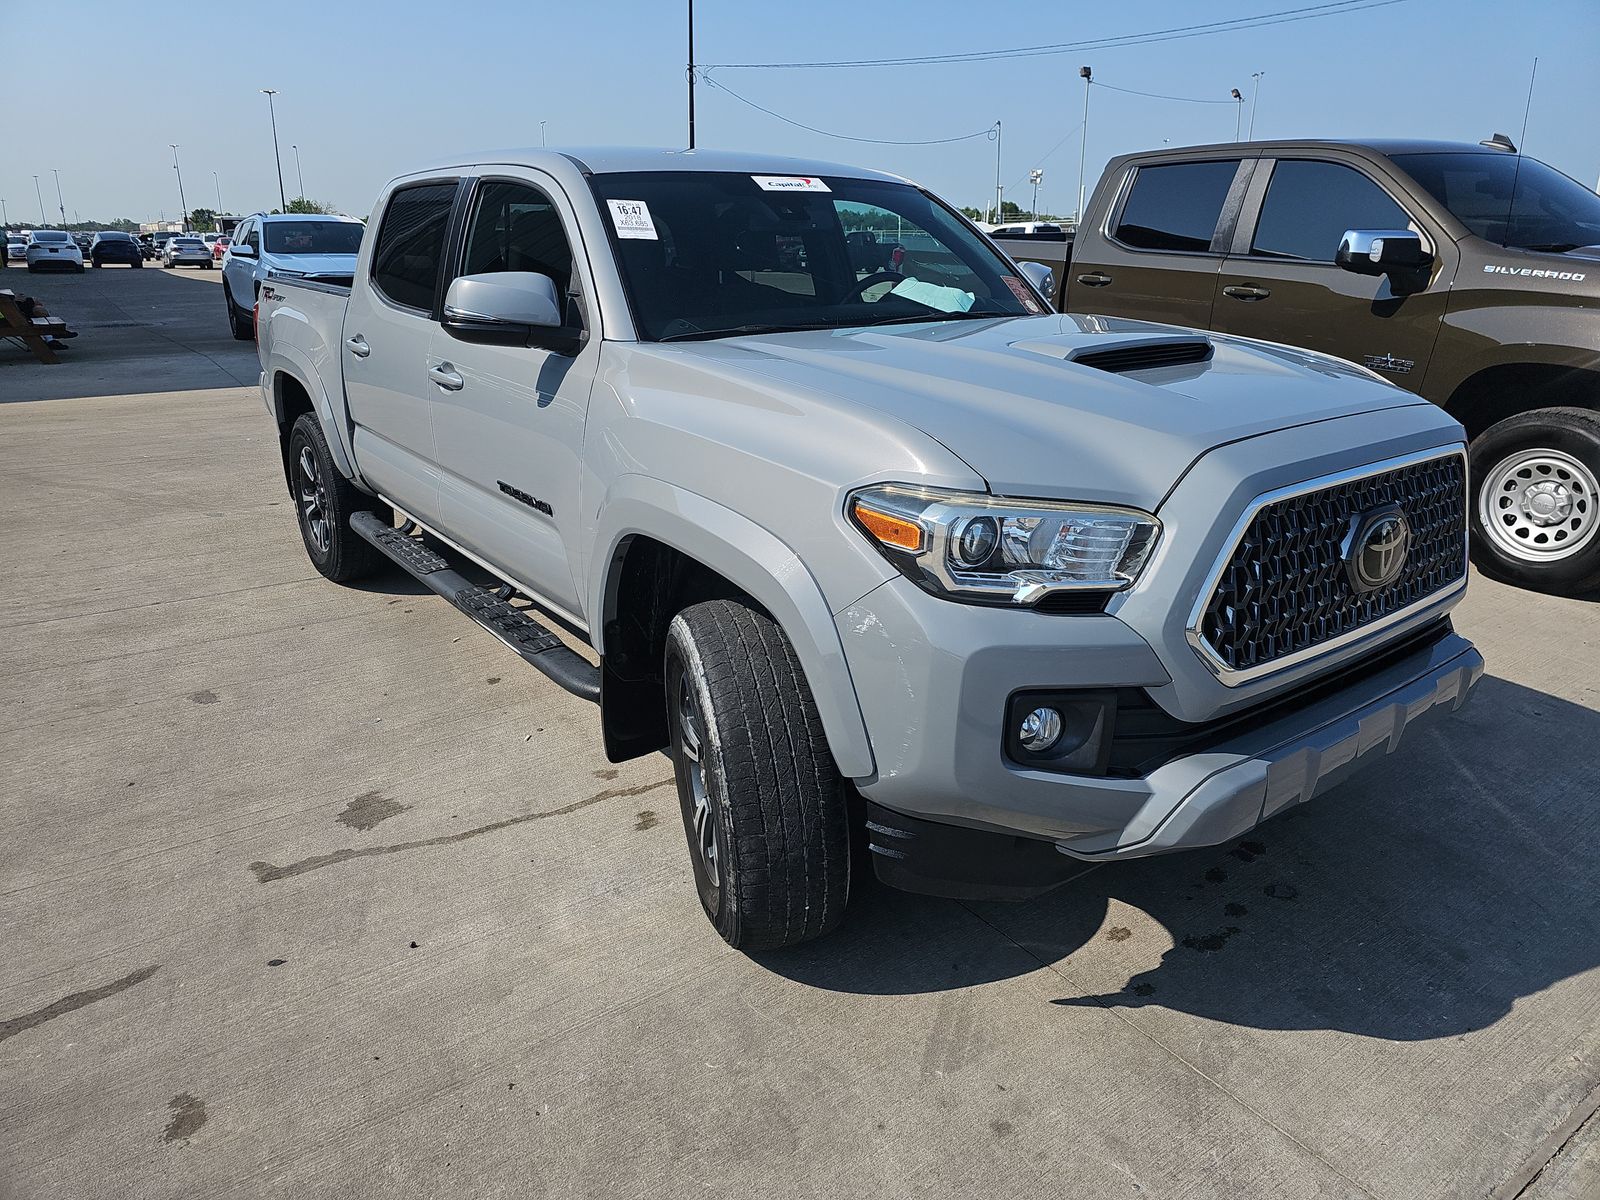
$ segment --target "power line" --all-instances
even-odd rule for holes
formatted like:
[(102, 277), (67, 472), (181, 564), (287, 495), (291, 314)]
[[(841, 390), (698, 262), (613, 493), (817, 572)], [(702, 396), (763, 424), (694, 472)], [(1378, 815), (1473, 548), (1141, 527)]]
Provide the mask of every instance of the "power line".
[(708, 86), (724, 92), (747, 106), (794, 127), (826, 137), (860, 143), (901, 146), (921, 146), (947, 144), (980, 138), (992, 140), (996, 137), (996, 126), (992, 125), (977, 132), (951, 137), (921, 140), (895, 140), (863, 137), (829, 131), (800, 122), (759, 104), (751, 100), (712, 78), (708, 69), (700, 71), (700, 78)]
[(1057, 43), (996, 50), (876, 59), (730, 63), (709, 65), (730, 69), (813, 69), (933, 65), (1060, 54), (1080, 51), (1121, 47), (1197, 37), (1357, 12), (1412, 1), (1408, 0), (1333, 0), (1329, 2), (1245, 17), (1070, 43)]
[(1106, 84), (1099, 80), (1093, 80), (1092, 84), (1112, 91), (1149, 98), (1196, 104), (1224, 104), (1231, 105), (1236, 102), (1230, 98), (1224, 99), (1213, 99), (1186, 97), (1163, 94), (1153, 93)]

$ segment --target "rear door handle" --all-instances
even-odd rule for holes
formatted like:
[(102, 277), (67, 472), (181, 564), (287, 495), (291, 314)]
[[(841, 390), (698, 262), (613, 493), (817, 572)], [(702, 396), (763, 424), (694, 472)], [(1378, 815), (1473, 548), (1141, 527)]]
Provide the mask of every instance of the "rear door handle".
[(1242, 301), (1257, 301), (1269, 297), (1271, 293), (1268, 289), (1255, 286), (1234, 285), (1222, 288), (1223, 295)]
[(1077, 282), (1086, 286), (1097, 287), (1109, 285), (1113, 280), (1110, 276), (1100, 273), (1086, 273), (1077, 276)]
[(428, 369), (428, 377), (440, 387), (449, 391), (460, 391), (464, 386), (464, 377), (456, 371), (450, 363), (444, 362)]
[(358, 358), (367, 358), (371, 351), (369, 345), (361, 335), (357, 334), (347, 339), (345, 344), (348, 350)]

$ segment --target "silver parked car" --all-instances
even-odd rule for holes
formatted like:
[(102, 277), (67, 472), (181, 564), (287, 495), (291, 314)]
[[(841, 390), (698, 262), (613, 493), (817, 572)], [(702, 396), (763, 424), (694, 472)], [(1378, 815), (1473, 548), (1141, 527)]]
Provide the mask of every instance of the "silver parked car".
[(198, 266), (208, 269), (213, 269), (214, 261), (211, 248), (197, 235), (178, 235), (168, 239), (162, 253), (162, 262), (165, 267), (172, 268), (183, 265)]

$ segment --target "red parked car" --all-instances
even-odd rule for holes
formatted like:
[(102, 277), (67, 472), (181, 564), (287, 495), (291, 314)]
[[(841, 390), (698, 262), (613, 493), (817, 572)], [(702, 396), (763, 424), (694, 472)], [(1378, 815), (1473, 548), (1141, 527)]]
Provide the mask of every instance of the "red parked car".
[(231, 244), (231, 238), (226, 235), (218, 235), (214, 237), (208, 236), (204, 239), (210, 244), (214, 260), (220, 261)]

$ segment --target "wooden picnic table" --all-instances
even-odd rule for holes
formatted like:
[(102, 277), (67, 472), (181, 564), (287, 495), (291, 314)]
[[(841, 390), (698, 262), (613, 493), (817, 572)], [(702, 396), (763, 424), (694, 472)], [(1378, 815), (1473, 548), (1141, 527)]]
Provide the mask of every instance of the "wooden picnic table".
[(15, 293), (8, 289), (0, 289), (0, 339), (12, 339), (22, 342), (41, 363), (54, 364), (60, 360), (48, 339), (67, 334), (66, 321), (59, 317), (28, 317), (23, 314)]

